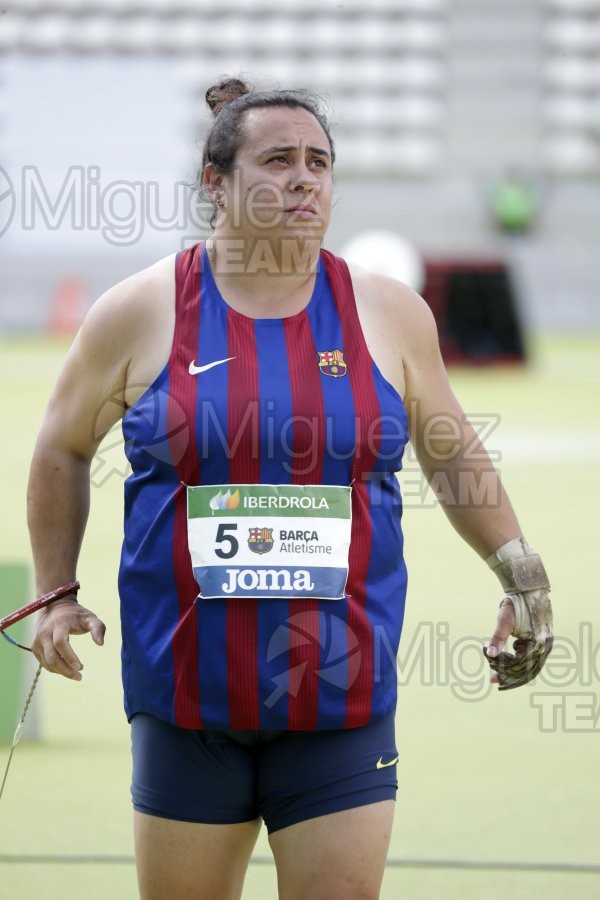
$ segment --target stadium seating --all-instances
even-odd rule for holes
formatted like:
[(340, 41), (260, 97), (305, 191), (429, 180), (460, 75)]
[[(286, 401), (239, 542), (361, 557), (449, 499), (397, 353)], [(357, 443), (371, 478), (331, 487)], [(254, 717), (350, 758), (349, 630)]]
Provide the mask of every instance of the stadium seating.
[(545, 135), (545, 159), (547, 167), (553, 171), (566, 174), (584, 174), (597, 172), (600, 164), (600, 4), (588, 0), (549, 0), (544, 33), (544, 60), (543, 83), (544, 99), (542, 111)]
[(443, 157), (444, 98), (448, 0), (347, 0), (340, 6), (325, 5), (319, 0), (305, 0), (301, 7), (293, 0), (282, 0), (276, 5), (265, 0), (225, 0), (207, 17), (199, 0), (90, 0), (84, 5), (78, 0), (7, 0), (0, 30), (0, 53), (20, 52), (34, 54), (78, 53), (177, 56), (189, 100), (190, 118), (198, 119), (199, 97), (220, 73), (247, 73), (261, 86), (273, 84), (307, 87), (332, 98), (339, 145), (347, 145), (350, 151), (346, 157), (353, 172), (373, 172), (373, 166), (384, 166), (387, 172), (432, 172)]
[(0, 54), (122, 54), (133, 56), (165, 55), (176, 57), (189, 100), (190, 120), (198, 118), (199, 98), (220, 73), (248, 73), (261, 86), (274, 84), (305, 86), (332, 98), (339, 143), (352, 148), (350, 170), (367, 174), (379, 163), (389, 173), (439, 174), (446, 159), (468, 171), (484, 167), (496, 173), (534, 152), (550, 170), (587, 173), (600, 167), (597, 132), (600, 125), (600, 9), (598, 0), (376, 0), (347, 0), (334, 6), (318, 0), (278, 0), (224, 0), (208, 16), (199, 0), (73, 0), (4, 0), (0, 36)]

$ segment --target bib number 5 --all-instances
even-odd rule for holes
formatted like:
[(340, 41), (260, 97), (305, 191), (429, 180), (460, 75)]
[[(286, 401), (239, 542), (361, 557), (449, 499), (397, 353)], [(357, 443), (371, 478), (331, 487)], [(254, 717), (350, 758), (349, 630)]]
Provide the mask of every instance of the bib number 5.
[(187, 509), (188, 543), (194, 576), (203, 599), (234, 598), (237, 603), (245, 598), (253, 600), (311, 598), (338, 600), (344, 598), (347, 579), (352, 515), (350, 485), (298, 485), (237, 484), (187, 486)]
[(221, 545), (225, 544), (225, 547), (217, 546), (215, 550), (215, 555), (222, 559), (231, 559), (238, 553), (239, 547), (239, 542), (233, 534), (227, 533), (237, 531), (237, 524), (229, 524), (221, 523), (218, 527), (216, 537), (216, 544)]

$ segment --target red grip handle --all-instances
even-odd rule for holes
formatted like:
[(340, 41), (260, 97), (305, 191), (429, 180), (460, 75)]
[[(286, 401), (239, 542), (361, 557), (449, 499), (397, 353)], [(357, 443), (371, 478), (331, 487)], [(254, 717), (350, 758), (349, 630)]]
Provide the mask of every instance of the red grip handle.
[(0, 633), (12, 625), (31, 614), (45, 607), (54, 601), (62, 598), (71, 593), (77, 593), (80, 587), (79, 581), (72, 581), (64, 584), (52, 591), (34, 600), (17, 610), (0, 619)]

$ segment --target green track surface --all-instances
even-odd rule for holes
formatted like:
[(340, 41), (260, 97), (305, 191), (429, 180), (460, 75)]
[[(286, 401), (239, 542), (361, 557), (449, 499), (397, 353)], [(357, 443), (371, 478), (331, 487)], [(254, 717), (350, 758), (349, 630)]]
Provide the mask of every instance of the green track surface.
[[(449, 526), (439, 508), (416, 500), (414, 463), (408, 459), (404, 479), (410, 483), (404, 518), (410, 585), (402, 645), (397, 729), (400, 785), (390, 859), (440, 861), (600, 865), (598, 845), (600, 797), (600, 721), (594, 730), (590, 707), (570, 708), (568, 722), (559, 709), (555, 729), (542, 730), (541, 713), (531, 700), (543, 693), (572, 704), (576, 693), (598, 703), (600, 656), (600, 633), (596, 506), (600, 493), (600, 337), (536, 340), (528, 367), (451, 371), (452, 384), (468, 414), (500, 416), (487, 448), (503, 452), (498, 466), (527, 536), (545, 560), (553, 586), (557, 641), (551, 672), (532, 686), (503, 694), (489, 690), (478, 647), (491, 633), (500, 596), (495, 579)], [(81, 601), (99, 613), (108, 625), (106, 646), (98, 649), (88, 638), (75, 639), (86, 666), (81, 684), (43, 673), (35, 700), (43, 740), (19, 744), (0, 809), (0, 897), (4, 900), (62, 900), (66, 896), (97, 900), (136, 900), (135, 872), (131, 862), (113, 859), (132, 856), (128, 727), (122, 711), (116, 578), (122, 522), (122, 468), (92, 491), (92, 512), (80, 565)], [(26, 339), (0, 343), (1, 482), (0, 562), (29, 560), (24, 500), (29, 461), (43, 410), (66, 349), (65, 343)], [(532, 900), (590, 900), (600, 897), (599, 873), (388, 866), (381, 898), (420, 900)], [(251, 865), (243, 898), (276, 898), (275, 867), (261, 861)], [(443, 636), (416, 658), (416, 636)], [(561, 662), (569, 640), (578, 663), (569, 673)], [(269, 854), (264, 830), (255, 851), (259, 858)], [(98, 861), (57, 862), (47, 857), (95, 857)], [(18, 862), (23, 855), (45, 857), (44, 861)], [(3, 656), (22, 652), (1, 643)], [(6, 743), (0, 747), (1, 769), (9, 750)], [(443, 644), (448, 661), (435, 662)]]

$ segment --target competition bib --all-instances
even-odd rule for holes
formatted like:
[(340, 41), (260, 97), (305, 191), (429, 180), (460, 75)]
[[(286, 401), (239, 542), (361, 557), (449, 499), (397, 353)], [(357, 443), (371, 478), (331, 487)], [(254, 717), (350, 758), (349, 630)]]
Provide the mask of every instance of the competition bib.
[(189, 486), (187, 492), (188, 540), (194, 574), (204, 598), (240, 597), (273, 598), (315, 597), (322, 599), (343, 599), (347, 579), (351, 524), (351, 488), (339, 486), (253, 485)]

